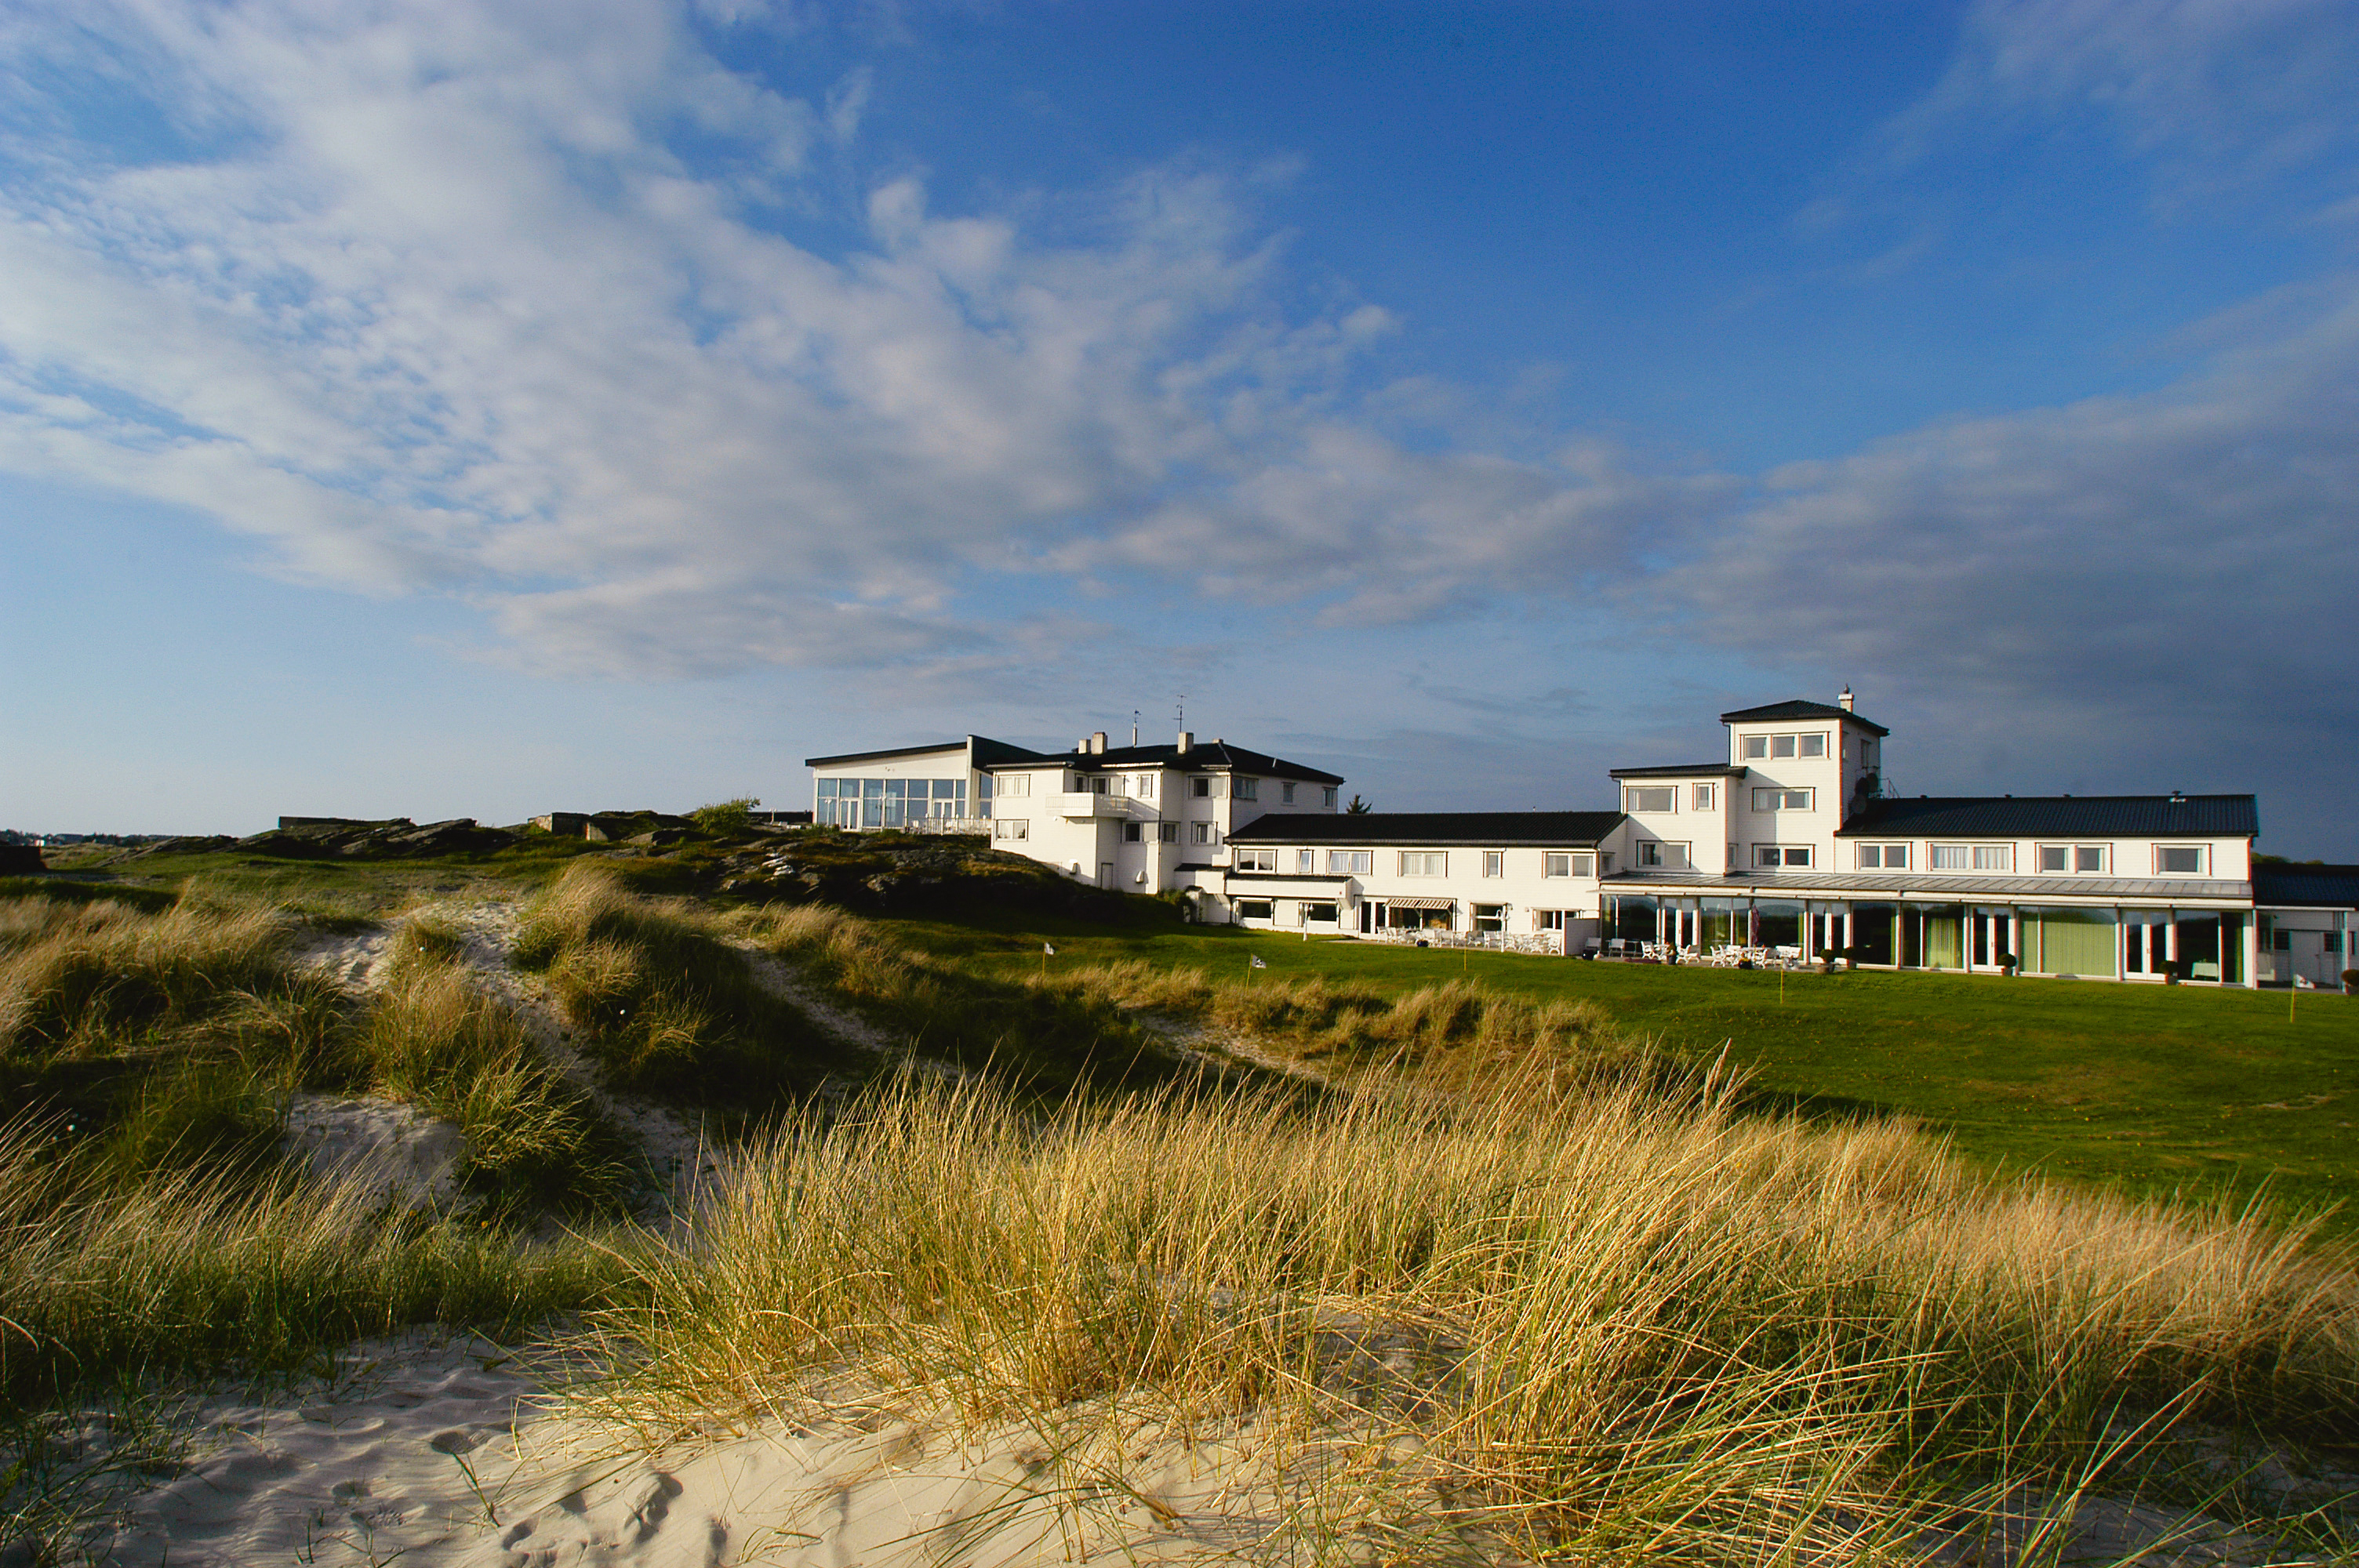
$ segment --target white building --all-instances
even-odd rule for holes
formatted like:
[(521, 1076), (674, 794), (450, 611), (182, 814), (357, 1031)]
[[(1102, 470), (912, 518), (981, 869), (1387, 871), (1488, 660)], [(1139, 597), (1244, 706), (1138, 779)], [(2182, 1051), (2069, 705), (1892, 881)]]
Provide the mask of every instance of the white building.
[(973, 736), (942, 746), (814, 758), (814, 821), (849, 827), (975, 831), (1100, 887), (1144, 892), (1192, 889), (1199, 918), (1263, 928), (1581, 954), (1615, 940), (1699, 961), (1742, 953), (1795, 958), (1832, 950), (1875, 967), (2252, 985), (2299, 977), (2331, 985), (2349, 965), (2359, 868), (2254, 865), (2258, 808), (2253, 795), (1897, 797), (1884, 789), (1885, 728), (1859, 716), (1847, 689), (1833, 705), (1799, 700), (1724, 713), (1725, 756), (1707, 763), (1614, 769), (1619, 809), (1592, 812), (1339, 814), (1340, 777), (1225, 743), (1109, 748), (1103, 731), (1066, 753), (1040, 753)]
[(1043, 753), (976, 736), (945, 745), (814, 758), (814, 822), (837, 827), (988, 833), (995, 847), (1031, 856), (1104, 889), (1147, 893), (1194, 887), (1218, 910), (1234, 828), (1257, 817), (1335, 815), (1341, 777), (1215, 740), (1202, 745), (1183, 730), (1174, 745), (1110, 747), (1103, 730), (1082, 741), (1071, 752)]

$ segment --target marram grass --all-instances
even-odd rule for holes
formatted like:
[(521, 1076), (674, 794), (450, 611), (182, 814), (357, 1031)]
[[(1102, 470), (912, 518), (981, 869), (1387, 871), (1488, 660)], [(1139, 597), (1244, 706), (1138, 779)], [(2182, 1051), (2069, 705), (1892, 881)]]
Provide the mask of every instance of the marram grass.
[(593, 1343), (619, 1369), (592, 1403), (657, 1439), (705, 1423), (806, 1415), (855, 1377), (868, 1400), (1056, 1430), (1118, 1404), (1186, 1422), (1252, 1413), (1261, 1428), (1346, 1457), (1369, 1502), (1354, 1528), (1382, 1533), (1415, 1518), (1584, 1559), (1746, 1562), (1898, 1551), (1932, 1499), (2086, 1477), (2110, 1422), (2196, 1416), (2277, 1431), (2345, 1432), (2359, 1414), (2359, 1288), (2291, 1236), (2229, 1213), (2185, 1214), (1973, 1175), (1920, 1135), (1888, 1126), (1826, 1130), (1731, 1116), (1720, 1098), (1498, 1096), (1464, 1102), (1147, 1098), (1073, 1110), (1041, 1126), (983, 1088), (901, 1086), (830, 1125), (797, 1124), (752, 1152), (711, 1195), (692, 1235), (642, 1255), (631, 1303), (599, 1314)]

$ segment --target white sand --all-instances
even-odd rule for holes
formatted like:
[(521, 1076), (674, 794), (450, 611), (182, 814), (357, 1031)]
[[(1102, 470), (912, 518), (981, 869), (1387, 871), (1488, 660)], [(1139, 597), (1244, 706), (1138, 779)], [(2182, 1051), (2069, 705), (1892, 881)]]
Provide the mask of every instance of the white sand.
[(514, 1362), (480, 1345), (411, 1335), (356, 1346), (338, 1358), (337, 1372), (259, 1403), (232, 1393), (196, 1405), (197, 1441), (186, 1473), (129, 1500), (124, 1521), (92, 1553), (132, 1568), (266, 1564), (450, 1563), (483, 1568), (622, 1563), (704, 1568), (720, 1564), (900, 1565), (1211, 1561), (1271, 1544), (1286, 1513), (1315, 1502), (1299, 1484), (1281, 1500), (1247, 1424), (1180, 1436), (1137, 1422), (1097, 1432), (1061, 1455), (1030, 1430), (1015, 1425), (961, 1440), (901, 1419), (841, 1420), (696, 1442), (652, 1456), (624, 1443), (615, 1431), (551, 1411)]
[(389, 1200), (401, 1208), (449, 1208), (459, 1203), (458, 1172), (466, 1152), (466, 1140), (458, 1128), (400, 1102), (379, 1098), (353, 1098), (299, 1092), (290, 1098), (283, 1142), (285, 1151), (315, 1175), (359, 1186), (377, 1201)]

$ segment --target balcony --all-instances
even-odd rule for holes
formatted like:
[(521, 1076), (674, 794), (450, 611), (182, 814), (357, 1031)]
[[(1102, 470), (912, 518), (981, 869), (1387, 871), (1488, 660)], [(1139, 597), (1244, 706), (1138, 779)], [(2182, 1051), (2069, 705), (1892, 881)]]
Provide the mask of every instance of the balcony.
[(1103, 818), (1117, 817), (1126, 815), (1127, 796), (1091, 792), (1064, 792), (1054, 795), (1056, 815), (1069, 819)]

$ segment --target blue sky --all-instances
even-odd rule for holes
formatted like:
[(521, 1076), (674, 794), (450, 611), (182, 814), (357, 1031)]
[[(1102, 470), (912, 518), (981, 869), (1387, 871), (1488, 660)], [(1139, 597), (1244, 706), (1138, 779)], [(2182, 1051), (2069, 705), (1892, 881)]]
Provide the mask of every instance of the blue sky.
[(0, 655), (13, 679), (0, 823), (37, 830), (254, 830), (280, 812), (483, 817), (754, 795), (800, 805), (803, 755), (975, 730), (1039, 745), (1174, 721), (1332, 768), (1389, 809), (1609, 805), (1608, 766), (1714, 755), (1723, 708), (1854, 687), (1908, 793), (2258, 791), (2271, 851), (2359, 860), (2349, 795), (2359, 539), (2359, 10), (2330, 3), (1627, 5), (434, 4), (285, 3), (0, 7)]

